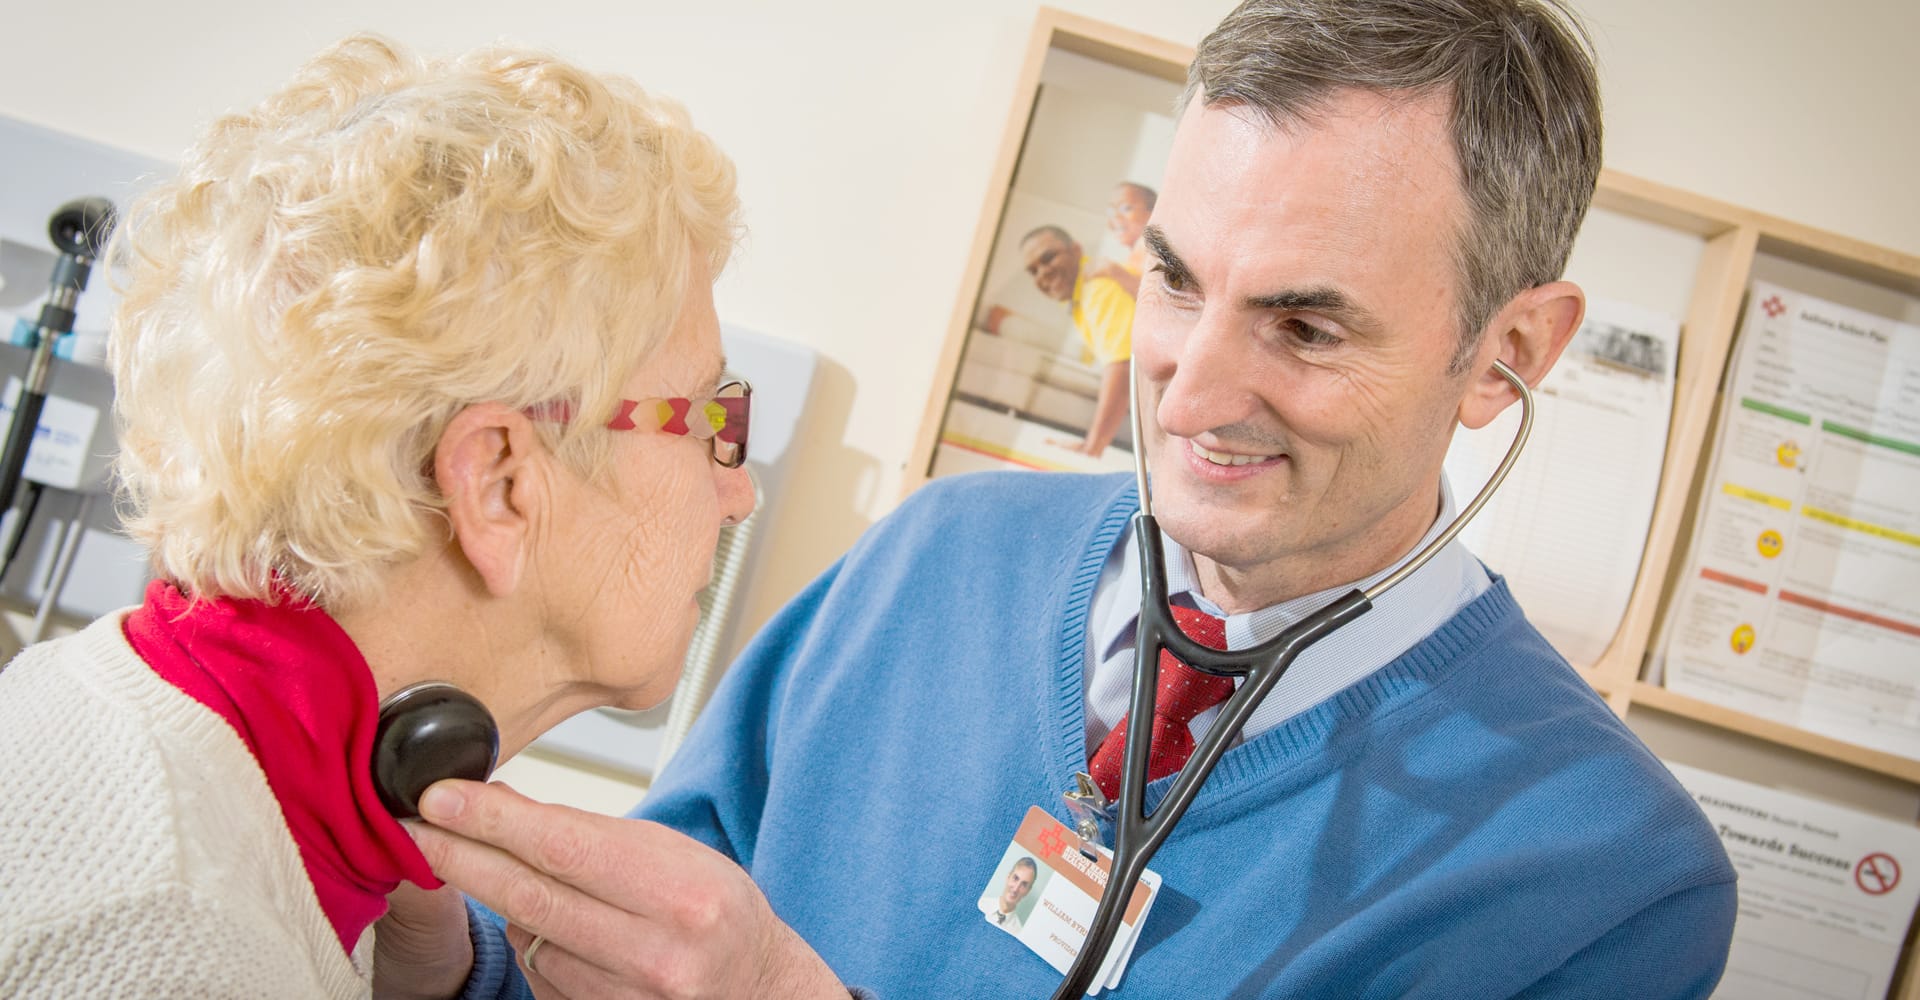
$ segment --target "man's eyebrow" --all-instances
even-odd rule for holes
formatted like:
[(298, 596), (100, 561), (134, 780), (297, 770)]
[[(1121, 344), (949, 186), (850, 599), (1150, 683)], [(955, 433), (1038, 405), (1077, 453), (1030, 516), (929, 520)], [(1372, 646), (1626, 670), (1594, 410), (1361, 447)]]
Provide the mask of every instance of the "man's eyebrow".
[(1372, 313), (1339, 290), (1330, 286), (1315, 286), (1301, 289), (1290, 289), (1265, 295), (1250, 297), (1247, 301), (1249, 308), (1288, 311), (1307, 311), (1325, 314), (1351, 329), (1362, 331), (1378, 329), (1379, 323)]
[(1181, 279), (1191, 287), (1195, 282), (1190, 270), (1172, 248), (1162, 229), (1156, 225), (1150, 224), (1143, 230), (1143, 238), (1154, 255), (1160, 262), (1162, 270), (1171, 278)]
[[(1372, 312), (1352, 300), (1337, 288), (1322, 285), (1281, 291), (1247, 298), (1248, 308), (1281, 311), (1305, 311), (1322, 313), (1353, 330), (1361, 332), (1378, 329), (1380, 324)], [(1187, 266), (1172, 248), (1163, 230), (1150, 223), (1143, 232), (1143, 238), (1169, 278), (1180, 281), (1191, 289), (1197, 289), (1198, 283)]]

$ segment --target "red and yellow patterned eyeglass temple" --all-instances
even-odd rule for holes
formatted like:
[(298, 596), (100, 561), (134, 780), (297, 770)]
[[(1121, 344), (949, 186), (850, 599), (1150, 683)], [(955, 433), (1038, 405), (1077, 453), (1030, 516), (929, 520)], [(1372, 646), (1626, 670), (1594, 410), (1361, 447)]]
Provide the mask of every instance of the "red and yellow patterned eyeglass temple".
[[(746, 461), (752, 388), (746, 380), (736, 379), (721, 384), (712, 398), (691, 398), (680, 397), (640, 400), (620, 400), (613, 417), (606, 424), (607, 429), (619, 431), (651, 426), (670, 434), (686, 436), (707, 441), (712, 460), (726, 469), (738, 468)], [(564, 423), (572, 419), (573, 405), (567, 402), (552, 402), (527, 408), (526, 413), (533, 419)]]

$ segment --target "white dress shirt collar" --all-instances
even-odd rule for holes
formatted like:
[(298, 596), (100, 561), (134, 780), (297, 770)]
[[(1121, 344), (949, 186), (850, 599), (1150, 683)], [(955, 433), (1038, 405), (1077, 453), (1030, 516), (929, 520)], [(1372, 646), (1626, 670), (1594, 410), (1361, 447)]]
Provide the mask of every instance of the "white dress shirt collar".
[[(1245, 725), (1241, 739), (1251, 739), (1342, 690), (1401, 655), (1492, 585), (1484, 567), (1457, 539), (1443, 548), (1430, 562), (1376, 600), (1371, 610), (1303, 651)], [(1101, 573), (1089, 613), (1086, 676), (1087, 739), (1090, 753), (1126, 713), (1131, 694), (1141, 558), (1130, 530), (1123, 532)], [(1368, 588), (1405, 563), (1453, 520), (1456, 510), (1451, 490), (1443, 474), (1438, 515), (1423, 538), (1393, 564), (1364, 579), (1238, 615), (1225, 616), (1227, 649), (1247, 649), (1272, 637), (1349, 590)], [(1184, 596), (1194, 607), (1221, 618), (1220, 608), (1200, 593), (1192, 554), (1162, 531), (1170, 598)], [(1190, 724), (1196, 740), (1218, 714), (1217, 708), (1205, 711)]]

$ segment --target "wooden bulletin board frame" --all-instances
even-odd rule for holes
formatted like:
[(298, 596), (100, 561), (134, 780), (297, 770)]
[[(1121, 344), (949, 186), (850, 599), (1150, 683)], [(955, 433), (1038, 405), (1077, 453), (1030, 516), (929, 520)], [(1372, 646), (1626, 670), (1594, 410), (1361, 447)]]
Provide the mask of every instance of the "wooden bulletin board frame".
[(931, 477), (968, 340), (979, 315), (996, 241), (1001, 240), (1016, 177), (1029, 137), (1049, 55), (1063, 52), (1178, 87), (1185, 84), (1187, 66), (1194, 54), (1191, 48), (1051, 8), (1041, 8), (1031, 34), (972, 245), (952, 311), (929, 398), (903, 480), (903, 494), (912, 492)]

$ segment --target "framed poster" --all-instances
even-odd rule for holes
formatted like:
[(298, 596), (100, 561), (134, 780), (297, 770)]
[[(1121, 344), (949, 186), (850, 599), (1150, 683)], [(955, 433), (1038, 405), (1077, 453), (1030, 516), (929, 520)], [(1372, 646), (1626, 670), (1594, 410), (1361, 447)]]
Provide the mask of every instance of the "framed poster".
[(1043, 8), (1038, 18), (995, 173), (905, 484), (908, 491), (931, 477), (992, 468), (1118, 472), (1133, 468), (1127, 400), (1133, 307), (1146, 253), (1139, 236), (1154, 203), (1192, 50), (1083, 18)]

